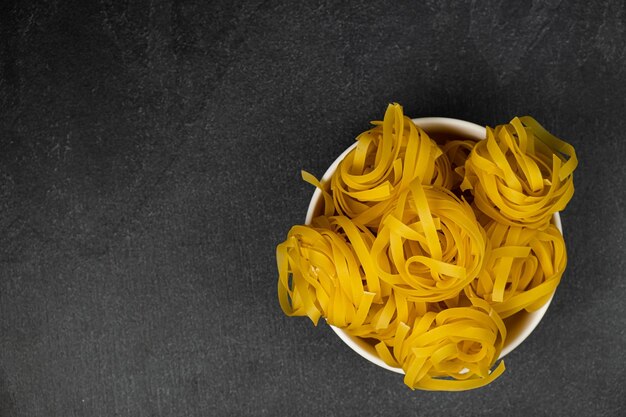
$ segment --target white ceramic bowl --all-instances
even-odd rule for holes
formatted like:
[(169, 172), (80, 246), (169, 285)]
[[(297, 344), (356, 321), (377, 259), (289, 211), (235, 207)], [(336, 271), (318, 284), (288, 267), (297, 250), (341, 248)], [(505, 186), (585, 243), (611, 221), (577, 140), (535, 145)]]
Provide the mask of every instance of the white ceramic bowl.
[[(485, 127), (469, 122), (457, 119), (437, 117), (412, 119), (414, 123), (419, 126), (432, 136), (439, 134), (453, 135), (457, 137), (463, 137), (482, 141), (487, 136)], [(522, 343), (538, 325), (552, 301), (552, 296), (543, 307), (536, 311), (531, 313), (524, 311), (504, 320), (507, 327), (507, 338), (499, 358), (504, 357)], [(361, 339), (350, 335), (341, 329), (334, 326), (330, 326), (334, 331), (350, 348), (369, 361), (381, 367), (397, 373), (404, 373), (403, 369), (387, 365), (377, 354), (373, 346)], [(320, 213), (323, 200), (321, 191), (317, 189), (313, 195), (307, 211), (306, 224), (310, 224), (313, 218)], [(322, 182), (328, 181), (336, 170), (341, 160), (356, 146), (356, 142), (340, 155), (330, 166), (322, 178)], [(562, 228), (559, 213), (554, 213), (553, 221), (562, 234)]]

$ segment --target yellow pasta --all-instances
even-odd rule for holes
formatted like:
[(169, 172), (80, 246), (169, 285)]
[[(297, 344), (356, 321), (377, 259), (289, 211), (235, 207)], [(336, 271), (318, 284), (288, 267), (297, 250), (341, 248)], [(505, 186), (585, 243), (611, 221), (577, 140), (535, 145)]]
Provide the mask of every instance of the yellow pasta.
[(428, 312), (416, 319), (412, 327), (403, 323), (398, 327), (394, 337), (380, 342), (375, 346), (379, 355), (389, 365), (402, 367), (405, 372), (405, 383), (413, 389), (457, 391), (478, 388), (491, 382), (505, 370), (503, 361), (493, 371), (489, 371), (501, 352), (506, 335), (506, 329), (502, 320), (487, 303), (479, 299), (472, 299), (472, 306), (451, 308), (438, 312)]
[(407, 190), (400, 194), (393, 210), (383, 217), (382, 225), (374, 242), (371, 253), (381, 279), (412, 301), (433, 302), (441, 301), (455, 296), (478, 275), (481, 269), (485, 252), (484, 232), (478, 223), (469, 204), (460, 200), (447, 190), (442, 188), (422, 186), (418, 178), (409, 185)]
[[(393, 335), (398, 324), (416, 318), (416, 303), (411, 303), (399, 293), (392, 293), (391, 288), (383, 282), (379, 282), (370, 255), (373, 237), (369, 231), (343, 216), (335, 216), (326, 218), (328, 228), (318, 228), (307, 226), (295, 226), (290, 230), (287, 240), (277, 247), (277, 257), (279, 269), (278, 293), (281, 307), (288, 316), (308, 316), (316, 326), (320, 317), (324, 317), (329, 324), (342, 328), (356, 336), (363, 337), (380, 337)], [(420, 307), (425, 311), (425, 304)]]
[(350, 152), (339, 165), (330, 182), (334, 204), (338, 214), (347, 216), (366, 226), (377, 228), (382, 215), (397, 196), (404, 189), (416, 178), (420, 178), (423, 183), (443, 186), (449, 188), (452, 177), (449, 163), (434, 141), (420, 128), (415, 125), (408, 117), (404, 116), (400, 105), (394, 104), (388, 106), (383, 122), (375, 122), (377, 126), (359, 135), (355, 149)]
[(322, 315), (331, 324), (341, 327), (362, 325), (371, 304), (376, 299), (380, 301), (382, 293), (377, 275), (369, 258), (368, 251), (373, 239), (370, 232), (357, 226), (345, 217), (337, 217), (329, 220), (340, 225), (353, 242), (348, 242), (343, 236), (333, 230), (316, 228), (305, 226), (294, 226), (290, 231), (286, 241), (277, 246), (277, 259), (279, 272), (278, 291), (280, 304), (284, 312), (290, 316), (308, 316), (316, 326)]
[(550, 216), (565, 207), (573, 193), (573, 172), (578, 162), (573, 147), (550, 134), (531, 117), (514, 118), (510, 123), (487, 129), (486, 141), (452, 140), (438, 144), (402, 113), (402, 107), (394, 103), (387, 108), (383, 121), (357, 137), (357, 145), (341, 162), (329, 181), (323, 183), (303, 170), (302, 178), (322, 191), (323, 205), (310, 225), (294, 225), (276, 251), (278, 270), (278, 297), (282, 310), (289, 316), (308, 316), (316, 326), (320, 318), (354, 336), (370, 341), (383, 362), (404, 369), (406, 385), (413, 389), (456, 391), (480, 388), (503, 374), (504, 362), (495, 365), (508, 336), (503, 319), (522, 311), (534, 312), (547, 302), (559, 284), (568, 259), (563, 238)]
[(465, 178), (461, 186), (462, 190), (471, 189), (476, 207), (492, 219), (505, 224), (541, 228), (547, 227), (553, 214), (565, 208), (573, 194), (574, 190), (572, 174), (577, 165), (577, 158), (573, 147), (550, 134), (531, 117), (513, 118), (510, 124), (498, 126), (494, 129), (487, 127), (487, 139), (476, 144), (465, 164)]
[(502, 318), (508, 317), (524, 309), (530, 312), (539, 309), (549, 299), (559, 283), (566, 266), (567, 258), (564, 240), (559, 230), (552, 223), (544, 230), (505, 225), (494, 221), (486, 228), (490, 248), (485, 264), (478, 278), (464, 289), (469, 297), (479, 297), (491, 303)]
[(465, 176), (465, 164), (467, 159), (477, 142), (474, 140), (461, 140), (458, 139), (447, 141), (441, 148), (444, 154), (447, 158), (450, 164), (450, 168), (453, 173), (451, 181), (450, 189), (455, 189), (461, 184)]

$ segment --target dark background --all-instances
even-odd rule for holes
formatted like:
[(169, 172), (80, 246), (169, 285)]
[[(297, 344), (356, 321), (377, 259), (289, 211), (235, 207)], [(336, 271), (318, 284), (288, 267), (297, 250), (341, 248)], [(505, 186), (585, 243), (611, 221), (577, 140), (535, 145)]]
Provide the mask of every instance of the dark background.
[[(102, 0), (1, 3), (0, 27), (0, 416), (58, 416), (417, 415), (614, 416), (626, 413), (625, 188), (626, 11), (624, 2), (499, 1), (307, 2), (141, 2)], [(528, 113), (576, 147), (581, 162), (575, 176), (577, 193), (562, 217), (571, 261), (548, 314), (530, 338), (506, 359), (507, 372), (487, 388), (463, 393), (413, 392), (404, 386), (401, 377), (367, 363), (346, 347), (324, 324), (315, 329), (307, 319), (287, 319), (277, 306), (274, 250), (292, 224), (302, 223), (312, 188), (299, 179), (300, 168), (319, 175), (372, 119), (380, 119), (388, 102), (399, 101), (411, 117), (446, 116), (494, 125)]]

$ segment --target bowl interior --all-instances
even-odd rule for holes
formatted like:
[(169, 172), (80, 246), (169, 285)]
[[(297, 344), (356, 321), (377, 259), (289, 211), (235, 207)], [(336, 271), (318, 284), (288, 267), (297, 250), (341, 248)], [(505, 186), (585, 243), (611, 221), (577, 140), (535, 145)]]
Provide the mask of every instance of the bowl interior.
[[(486, 135), (485, 127), (469, 122), (456, 119), (435, 117), (413, 119), (414, 123), (422, 128), (435, 140), (448, 138), (483, 140)], [(541, 309), (531, 313), (522, 311), (504, 320), (507, 328), (507, 337), (502, 351), (500, 355), (500, 360), (522, 343), (538, 325), (552, 301), (552, 296)], [(334, 332), (349, 346), (360, 355), (371, 362), (388, 370), (399, 373), (404, 373), (403, 369), (387, 365), (377, 354), (372, 343), (364, 339), (350, 335), (341, 329), (331, 325)], [(321, 214), (323, 199), (320, 189), (316, 189), (309, 204), (305, 223), (310, 224), (313, 218)], [(340, 155), (328, 169), (322, 178), (322, 182), (328, 181), (336, 170), (341, 160), (356, 146), (356, 142)], [(553, 222), (562, 233), (562, 228), (559, 213), (554, 213)]]

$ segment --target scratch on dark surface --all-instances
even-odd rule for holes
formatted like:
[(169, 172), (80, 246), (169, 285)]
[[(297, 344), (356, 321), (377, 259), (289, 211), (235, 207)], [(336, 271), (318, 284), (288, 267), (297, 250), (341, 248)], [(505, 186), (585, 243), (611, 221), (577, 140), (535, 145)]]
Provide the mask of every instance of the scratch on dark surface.
[(601, 51), (603, 58), (607, 61), (615, 59), (623, 59), (625, 55), (626, 46), (624, 7), (624, 2), (606, 2), (604, 5), (603, 19), (594, 38), (596, 47)]

